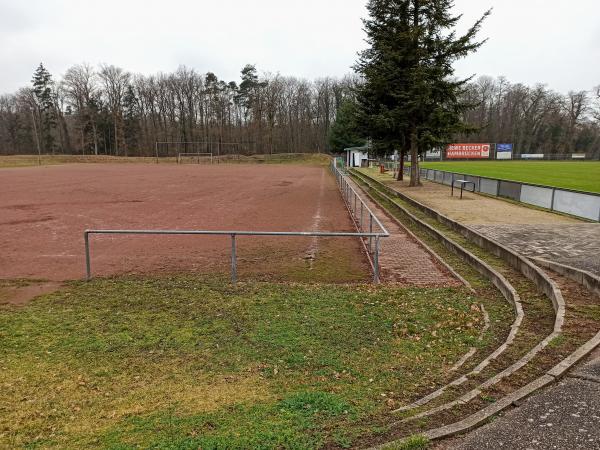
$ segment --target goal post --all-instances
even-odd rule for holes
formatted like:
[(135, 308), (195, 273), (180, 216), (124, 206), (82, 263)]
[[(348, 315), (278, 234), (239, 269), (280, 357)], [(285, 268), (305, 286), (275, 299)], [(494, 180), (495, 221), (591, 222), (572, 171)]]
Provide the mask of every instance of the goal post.
[(177, 164), (182, 164), (183, 158), (191, 158), (191, 160), (197, 162), (199, 165), (203, 161), (208, 161), (211, 165), (213, 162), (213, 153), (207, 152), (180, 152), (177, 156)]
[(251, 155), (255, 154), (255, 146), (253, 142), (232, 142), (210, 141), (155, 141), (155, 156), (157, 164), (161, 160), (169, 160), (179, 162), (188, 155), (197, 156), (202, 154), (205, 158), (211, 155), (211, 162), (215, 163), (232, 158), (238, 158), (242, 155)]

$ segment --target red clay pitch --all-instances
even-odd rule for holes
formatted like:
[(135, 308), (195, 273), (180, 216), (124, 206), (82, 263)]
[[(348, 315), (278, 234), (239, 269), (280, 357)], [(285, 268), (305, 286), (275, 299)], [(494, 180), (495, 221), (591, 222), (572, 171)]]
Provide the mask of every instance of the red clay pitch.
[[(286, 165), (209, 165), (94, 164), (0, 169), (0, 279), (44, 279), (58, 281), (83, 278), (85, 273), (83, 233), (85, 229), (173, 229), (273, 231), (355, 231), (332, 176), (322, 167)], [(228, 238), (202, 237), (94, 236), (91, 243), (93, 272), (96, 277), (128, 273), (178, 272), (183, 271), (207, 273), (217, 269), (226, 274), (229, 262), (230, 242)], [(334, 259), (337, 249), (368, 278), (368, 273), (358, 239), (327, 240), (322, 242), (306, 238), (239, 237), (240, 270), (277, 272), (277, 267), (309, 267), (322, 249)]]

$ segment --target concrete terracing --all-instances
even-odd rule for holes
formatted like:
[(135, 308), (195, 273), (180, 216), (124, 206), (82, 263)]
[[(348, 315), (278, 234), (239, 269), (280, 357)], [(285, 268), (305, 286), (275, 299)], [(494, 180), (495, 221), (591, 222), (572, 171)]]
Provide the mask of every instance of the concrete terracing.
[[(539, 388), (566, 374), (560, 382), (540, 391), (491, 423), (463, 436), (435, 444), (437, 449), (574, 449), (600, 449), (600, 350), (595, 353), (584, 365), (567, 373), (572, 364), (596, 346), (600, 338), (598, 334), (546, 375), (536, 380)], [(406, 182), (397, 182), (388, 177), (377, 176), (380, 180), (399, 192), (480, 233), (526, 256), (542, 258), (600, 274), (600, 224), (589, 223), (566, 217), (475, 194), (467, 194), (462, 202), (458, 197), (450, 197), (450, 187), (427, 182), (421, 188), (409, 188)], [(496, 413), (502, 410), (500, 403), (505, 402), (504, 407), (509, 407), (523, 397), (518, 391), (497, 402)], [(431, 432), (428, 436), (438, 438), (460, 430), (459, 426), (451, 425)], [(475, 413), (473, 423), (463, 430), (477, 425), (477, 418)]]
[(514, 409), (487, 425), (463, 437), (444, 442), (435, 447), (439, 450), (446, 449), (469, 450), (496, 449), (526, 450), (531, 449), (554, 449), (587, 450), (600, 449), (600, 358), (591, 361), (556, 385), (550, 387), (527, 400), (518, 408)]

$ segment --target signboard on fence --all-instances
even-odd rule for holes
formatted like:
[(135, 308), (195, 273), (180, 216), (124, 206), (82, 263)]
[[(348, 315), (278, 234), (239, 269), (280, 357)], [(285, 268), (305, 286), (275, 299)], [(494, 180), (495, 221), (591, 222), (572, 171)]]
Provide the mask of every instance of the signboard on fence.
[(501, 160), (507, 160), (512, 159), (513, 151), (513, 144), (497, 144), (496, 147), (496, 159)]
[(544, 159), (544, 154), (521, 154), (521, 159)]
[(452, 144), (447, 147), (446, 152), (446, 157), (449, 159), (486, 159), (490, 157), (491, 144)]

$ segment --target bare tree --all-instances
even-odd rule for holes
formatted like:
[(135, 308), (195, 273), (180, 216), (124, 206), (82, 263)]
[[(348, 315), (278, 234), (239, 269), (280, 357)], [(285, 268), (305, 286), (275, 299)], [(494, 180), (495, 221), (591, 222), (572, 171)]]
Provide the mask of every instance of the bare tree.
[(103, 85), (103, 93), (107, 98), (113, 120), (114, 130), (114, 149), (115, 155), (119, 155), (119, 142), (123, 140), (122, 126), (123, 114), (122, 106), (123, 100), (127, 87), (130, 83), (131, 75), (120, 68), (112, 65), (102, 64), (98, 75)]
[(567, 127), (564, 144), (565, 146), (565, 152), (570, 152), (575, 150), (575, 135), (577, 126), (579, 125), (587, 112), (589, 107), (589, 100), (588, 93), (585, 91), (574, 92), (570, 91), (565, 99), (563, 106), (567, 116)]
[(91, 129), (94, 154), (98, 155), (98, 137), (96, 117), (97, 113), (98, 94), (97, 77), (93, 68), (87, 64), (80, 64), (72, 67), (68, 69), (63, 78), (63, 85), (69, 101), (72, 107), (74, 107), (78, 118), (81, 140), (81, 152), (85, 154), (87, 140), (86, 139), (88, 128)]

